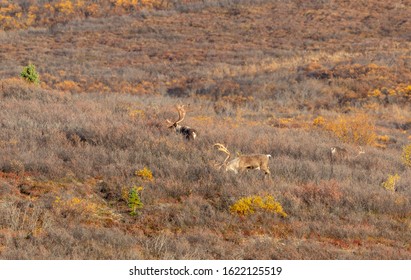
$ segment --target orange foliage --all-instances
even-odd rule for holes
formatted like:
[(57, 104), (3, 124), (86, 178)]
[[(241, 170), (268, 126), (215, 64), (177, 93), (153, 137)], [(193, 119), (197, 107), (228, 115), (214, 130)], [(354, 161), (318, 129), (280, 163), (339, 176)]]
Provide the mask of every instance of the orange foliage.
[(81, 89), (79, 85), (73, 81), (66, 80), (57, 84), (56, 83), (56, 88), (61, 90), (64, 91), (74, 92), (76, 93), (81, 91)]
[(313, 122), (315, 126), (320, 127), (333, 134), (343, 142), (361, 145), (371, 145), (375, 144), (377, 138), (377, 134), (375, 132), (375, 127), (373, 123), (366, 114), (360, 113), (349, 116), (341, 116), (334, 120), (325, 120), (321, 117), (317, 118)]
[(376, 88), (372, 90), (368, 93), (368, 97), (378, 101), (379, 102), (384, 104), (393, 103), (399, 103), (406, 102), (411, 100), (411, 85), (400, 83), (402, 84), (399, 84), (394, 87), (387, 88), (387, 87)]

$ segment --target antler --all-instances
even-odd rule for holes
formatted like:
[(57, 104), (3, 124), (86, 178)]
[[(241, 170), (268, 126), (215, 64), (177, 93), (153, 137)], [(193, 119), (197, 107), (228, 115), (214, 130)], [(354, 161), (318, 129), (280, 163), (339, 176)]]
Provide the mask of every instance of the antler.
[(357, 157), (361, 155), (361, 154), (365, 154), (365, 152), (361, 146), (358, 146), (358, 154), (355, 156)]
[(219, 169), (220, 168), (225, 165), (230, 156), (230, 152), (228, 150), (224, 145), (220, 143), (217, 143), (212, 146), (217, 147), (218, 150), (223, 152), (227, 154), (227, 157), (225, 158), (224, 162), (219, 165)]
[(217, 143), (212, 146), (217, 147), (218, 150), (223, 152), (229, 155), (230, 155), (230, 153), (226, 147), (222, 144), (221, 143)]
[(179, 105), (178, 107), (177, 105), (177, 110), (179, 115), (179, 119), (176, 121), (176, 125), (177, 124), (183, 121), (184, 118), (186, 114), (186, 110), (184, 109), (184, 105)]
[(178, 124), (183, 121), (186, 114), (186, 110), (184, 109), (184, 105), (177, 105), (176, 108), (178, 112), (178, 116), (179, 116), (177, 121), (173, 122), (168, 119), (165, 120), (172, 126)]

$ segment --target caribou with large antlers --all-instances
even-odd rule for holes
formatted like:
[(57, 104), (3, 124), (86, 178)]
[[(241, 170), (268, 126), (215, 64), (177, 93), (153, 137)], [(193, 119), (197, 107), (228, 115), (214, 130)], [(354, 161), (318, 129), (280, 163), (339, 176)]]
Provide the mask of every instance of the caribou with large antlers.
[(219, 150), (227, 154), (227, 156), (222, 164), (218, 164), (219, 168), (225, 166), (225, 171), (232, 171), (235, 173), (241, 172), (247, 169), (255, 169), (260, 170), (260, 169), (264, 171), (266, 175), (270, 175), (270, 171), (268, 166), (268, 162), (271, 155), (267, 154), (260, 154), (242, 155), (232, 160), (227, 163), (227, 162), (231, 155), (227, 148), (223, 144), (217, 143), (213, 145)]
[(184, 109), (184, 105), (178, 105), (176, 106), (178, 113), (178, 120), (174, 122), (171, 121), (167, 119), (168, 124), (170, 125), (169, 128), (174, 128), (176, 132), (181, 134), (188, 140), (193, 140), (195, 139), (197, 135), (197, 131), (187, 126), (181, 126), (180, 124), (184, 119), (186, 114), (186, 110)]

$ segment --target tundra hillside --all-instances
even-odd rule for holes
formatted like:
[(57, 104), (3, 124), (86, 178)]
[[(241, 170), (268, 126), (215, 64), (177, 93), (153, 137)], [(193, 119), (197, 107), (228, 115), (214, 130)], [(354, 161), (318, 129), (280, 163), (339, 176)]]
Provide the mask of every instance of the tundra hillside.
[[(1, 1), (0, 6), (0, 259), (411, 259), (411, 36), (411, 1), (264, 1), (102, 1), (98, 7), (90, 1)], [(227, 156), (213, 146), (221, 142), (234, 157), (250, 154), (270, 154), (268, 177), (260, 170), (247, 170), (238, 174), (218, 168)], [(195, 140), (187, 140), (165, 121), (177, 119), (176, 106), (183, 106), (186, 114), (181, 124), (196, 130)], [(29, 63), (37, 68), (38, 83), (30, 83), (19, 75)], [(337, 160), (330, 147), (340, 147), (334, 151), (347, 151)]]

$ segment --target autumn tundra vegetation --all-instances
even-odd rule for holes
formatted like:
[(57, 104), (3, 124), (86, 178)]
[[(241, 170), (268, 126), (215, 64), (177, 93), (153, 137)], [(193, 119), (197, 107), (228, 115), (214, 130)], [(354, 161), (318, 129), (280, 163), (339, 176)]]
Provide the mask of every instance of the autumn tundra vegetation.
[[(383, 1), (215, 0), (79, 1), (75, 0), (35, 1), (0, 1), (0, 259), (411, 259), (411, 36), (410, 1)], [(218, 167), (228, 155), (216, 150), (215, 142), (227, 147), (233, 159), (252, 154), (272, 155), (269, 160), (246, 166), (237, 174)], [(186, 123), (195, 129), (195, 138), (183, 133), (181, 127)]]

